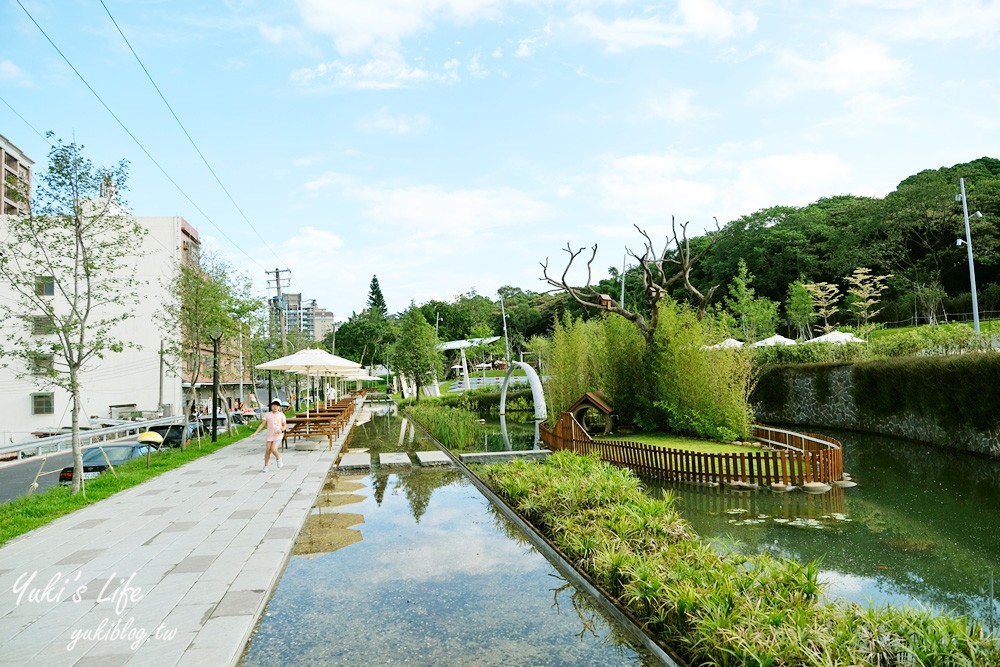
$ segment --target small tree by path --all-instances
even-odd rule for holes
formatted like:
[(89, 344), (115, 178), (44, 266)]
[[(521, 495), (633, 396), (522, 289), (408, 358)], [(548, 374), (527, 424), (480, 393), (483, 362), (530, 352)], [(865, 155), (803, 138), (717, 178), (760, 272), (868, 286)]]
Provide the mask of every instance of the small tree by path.
[(50, 150), (48, 170), (41, 176), (29, 214), (6, 217), (6, 233), (0, 258), (0, 276), (14, 293), (14, 300), (0, 303), (5, 322), (0, 340), (0, 364), (13, 366), (19, 378), (37, 379), (42, 386), (56, 386), (70, 393), (72, 401), (73, 494), (83, 490), (83, 470), (79, 415), (82, 405), (80, 376), (89, 363), (136, 345), (118, 336), (118, 326), (131, 316), (140, 285), (135, 265), (146, 232), (125, 209), (117, 194), (125, 188), (128, 165), (123, 161), (111, 168), (96, 168), (82, 153), (83, 146), (59, 142)]

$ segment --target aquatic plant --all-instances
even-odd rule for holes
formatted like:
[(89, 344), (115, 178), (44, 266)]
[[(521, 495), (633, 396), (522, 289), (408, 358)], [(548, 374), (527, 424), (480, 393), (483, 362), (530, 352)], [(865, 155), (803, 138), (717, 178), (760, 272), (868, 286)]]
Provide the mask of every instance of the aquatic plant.
[(720, 552), (693, 534), (674, 509), (672, 495), (660, 500), (647, 497), (635, 475), (594, 458), (558, 451), (541, 464), (518, 461), (484, 467), (477, 471), (491, 488), (557, 546), (573, 562), (649, 631), (692, 665), (832, 667), (842, 665), (966, 667), (1000, 665), (1000, 645), (979, 626), (962, 618), (902, 607), (867, 608), (856, 604), (820, 602), (819, 565), (765, 554), (747, 555)]

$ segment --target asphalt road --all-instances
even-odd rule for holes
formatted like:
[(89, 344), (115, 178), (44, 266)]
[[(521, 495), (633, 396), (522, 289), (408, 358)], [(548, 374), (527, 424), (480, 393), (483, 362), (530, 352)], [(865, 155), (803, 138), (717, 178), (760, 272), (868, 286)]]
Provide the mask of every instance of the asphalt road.
[(55, 473), (40, 476), (38, 481), (39, 487), (36, 492), (40, 492), (58, 484), (58, 471), (72, 464), (72, 451), (66, 451), (21, 460), (14, 464), (0, 468), (0, 502), (5, 502), (25, 495), (41, 465), (43, 473), (54, 469)]

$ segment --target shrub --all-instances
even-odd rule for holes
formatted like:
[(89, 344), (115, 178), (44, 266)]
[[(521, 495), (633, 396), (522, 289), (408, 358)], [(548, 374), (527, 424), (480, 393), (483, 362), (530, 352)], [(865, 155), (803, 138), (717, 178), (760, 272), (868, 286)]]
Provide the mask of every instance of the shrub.
[(427, 402), (420, 402), (409, 407), (408, 411), (411, 416), (427, 428), (434, 436), (440, 442), (450, 449), (460, 451), (475, 446), (480, 442), (485, 431), (480, 423), (477, 415), (469, 411), (455, 408), (444, 407), (440, 405)]
[(1000, 645), (979, 627), (960, 618), (907, 608), (865, 608), (857, 604), (822, 603), (818, 565), (762, 554), (748, 556), (720, 553), (695, 536), (673, 508), (673, 497), (657, 500), (646, 497), (633, 473), (592, 458), (559, 451), (543, 463), (511, 462), (477, 469), (486, 483), (516, 511), (550, 539), (574, 565), (593, 579), (655, 637), (669, 646), (691, 665), (792, 665), (823, 667), (834, 665), (1000, 665)]

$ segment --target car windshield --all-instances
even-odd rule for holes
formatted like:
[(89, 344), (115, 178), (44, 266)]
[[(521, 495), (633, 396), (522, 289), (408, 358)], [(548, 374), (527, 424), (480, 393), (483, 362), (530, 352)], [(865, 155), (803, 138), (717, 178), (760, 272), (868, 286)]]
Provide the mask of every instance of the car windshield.
[(109, 445), (111, 446), (97, 447), (91, 449), (84, 453), (83, 460), (83, 465), (99, 465), (106, 464), (104, 456), (100, 450), (103, 449), (112, 465), (116, 465), (123, 462), (128, 461), (134, 447), (133, 445)]

